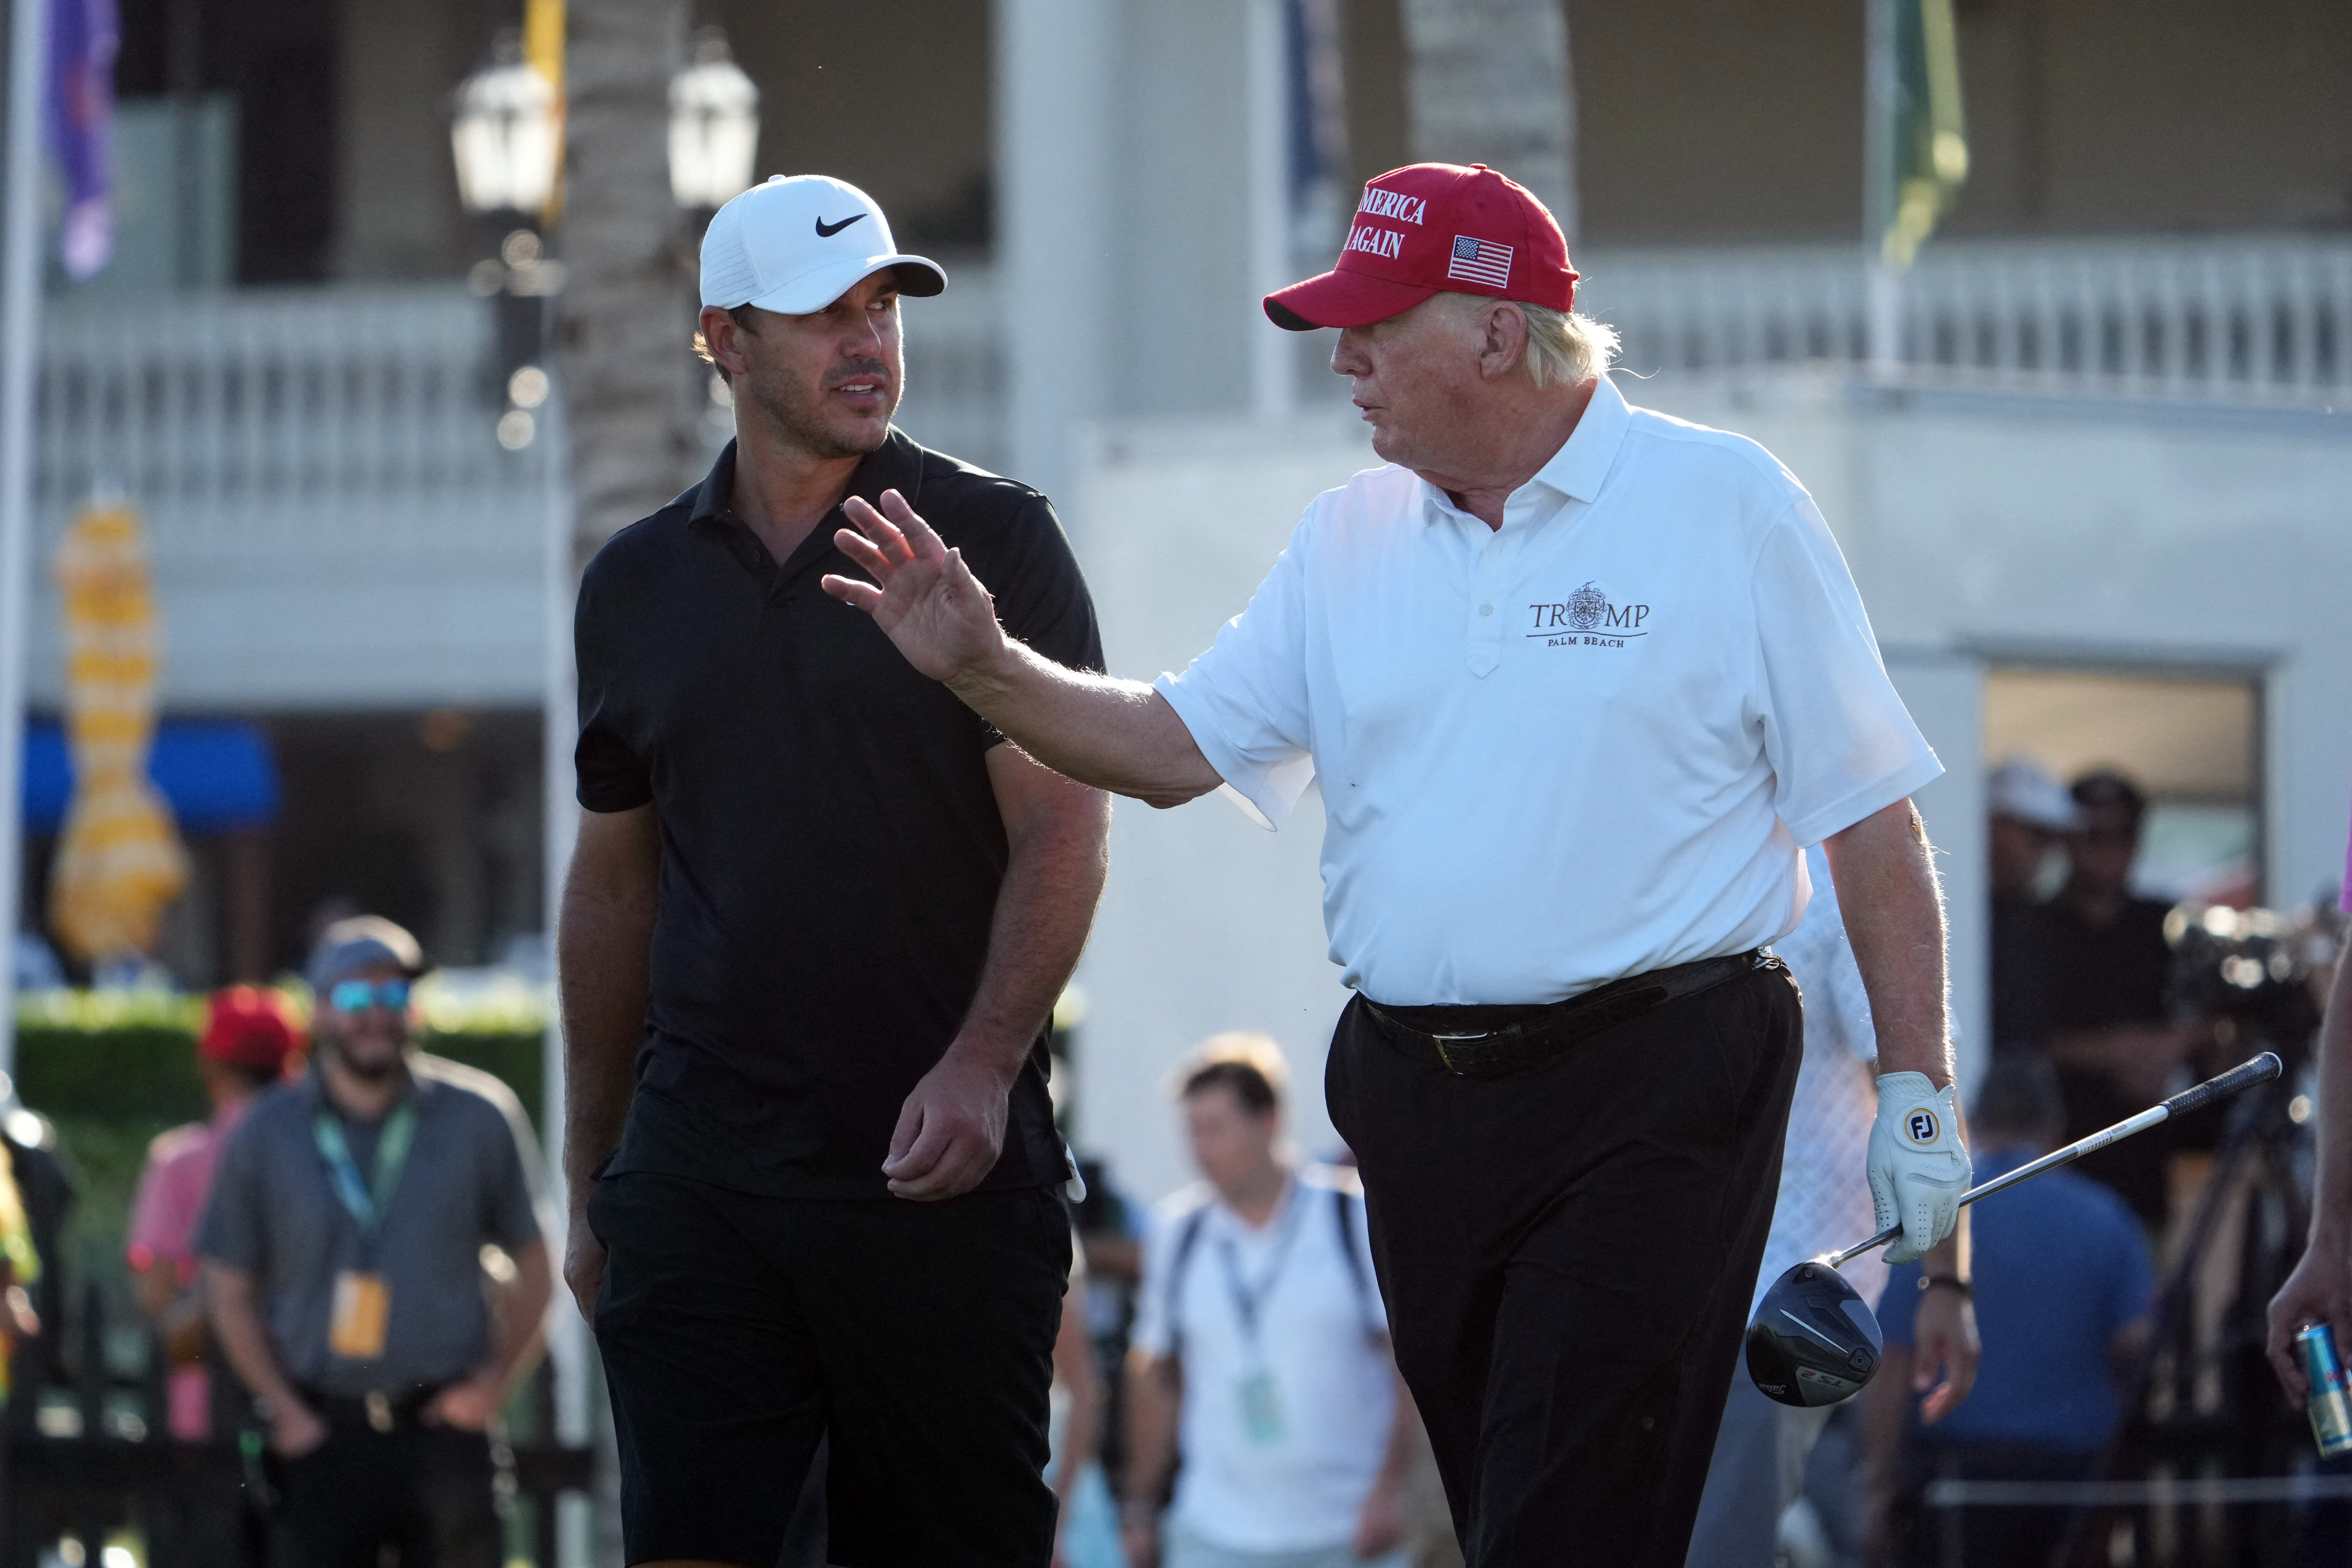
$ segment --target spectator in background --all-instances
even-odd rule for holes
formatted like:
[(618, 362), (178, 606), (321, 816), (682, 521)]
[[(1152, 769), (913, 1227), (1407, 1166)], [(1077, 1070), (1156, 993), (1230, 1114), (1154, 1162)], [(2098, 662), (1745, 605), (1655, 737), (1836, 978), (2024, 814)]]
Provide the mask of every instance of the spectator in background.
[[(1174, 1194), (1156, 1208), (1147, 1247), (1129, 1377), (1129, 1438), (1123, 1511), (1125, 1545), (1135, 1568), (1327, 1568), (1373, 1561), (1401, 1568), (1406, 1520), (1401, 1494), (1416, 1445), (1417, 1418), (1394, 1369), (1370, 1258), (1362, 1197), (1350, 1172), (1299, 1165), (1282, 1140), (1284, 1065), (1272, 1041), (1259, 1035), (1215, 1036), (1179, 1072), (1180, 1095), (1194, 1158), (1206, 1180)], [(1160, 1501), (1181, 1455), (1181, 1465), (1163, 1531)]]
[[(5, 1154), (25, 1212), (34, 1257), (54, 1260), (62, 1258), (64, 1228), (77, 1194), (56, 1151), (56, 1130), (45, 1118), (20, 1104), (7, 1074), (0, 1072), (0, 1154)], [(6, 1356), (8, 1385), (30, 1391), (66, 1381), (61, 1353), (68, 1333), (64, 1268), (45, 1267), (26, 1292), (39, 1332), (18, 1339)], [(38, 1398), (28, 1397), (9, 1403), (0, 1428), (26, 1437), (37, 1428)]]
[(1083, 1251), (1075, 1255), (1054, 1353), (1055, 1375), (1049, 1400), (1050, 1459), (1046, 1477), (1058, 1504), (1052, 1568), (1129, 1568), (1119, 1540), (1117, 1512), (1098, 1456), (1107, 1403), (1091, 1333), (1087, 1267)]
[(2030, 758), (2017, 757), (2004, 762), (1988, 778), (1991, 1043), (1995, 1051), (2040, 1048), (2045, 1031), (2049, 954), (2039, 882), (2062, 837), (2080, 827), (2080, 812), (2065, 786)]
[[(527, 1132), (512, 1095), (485, 1075), (412, 1052), (411, 981), (425, 969), (414, 938), (391, 922), (363, 915), (331, 925), (310, 960), (317, 1058), (307, 1078), (258, 1098), (226, 1143), (197, 1238), (214, 1334), (268, 1420), (282, 1495), (277, 1523), (287, 1555), (305, 1567), (498, 1568), (504, 1556), (487, 1429), (534, 1354), (553, 1278), (526, 1166)], [(512, 1260), (504, 1283), (488, 1270), (487, 1245)]]
[[(1804, 1052), (1791, 1104), (1777, 1203), (1749, 1312), (1751, 1320), (1763, 1292), (1790, 1268), (1875, 1232), (1878, 1226), (1869, 1188), (1850, 1179), (1864, 1161), (1875, 1111), (1876, 1035), (1871, 1008), (1845, 928), (1824, 852), (1818, 843), (1804, 852), (1812, 896), (1796, 930), (1772, 946), (1801, 988)], [(1832, 1407), (1795, 1408), (1768, 1399), (1744, 1373), (1734, 1376), (1685, 1562), (1687, 1568), (1771, 1568), (1780, 1560), (1780, 1522), (1802, 1489), (1806, 1462), (1832, 1414)], [(1979, 1358), (1978, 1336), (1967, 1290), (1936, 1289), (1920, 1303), (1913, 1371), (1931, 1385), (1924, 1416), (1932, 1423), (1967, 1398)], [(1953, 1234), (1926, 1256), (1928, 1277), (1968, 1281), (1969, 1219), (1965, 1209)], [(1888, 1273), (1881, 1251), (1872, 1250), (1842, 1266), (1842, 1273), (1867, 1302), (1877, 1301)]]
[[(2128, 1208), (2113, 1191), (2062, 1167), (1976, 1204), (1973, 1231), (1975, 1306), (1983, 1351), (1980, 1373), (1969, 1402), (1915, 1437), (1909, 1469), (1937, 1479), (2080, 1480), (2088, 1477), (2123, 1414), (2118, 1389), (2147, 1339), (2154, 1273), (2147, 1242)], [(1979, 1183), (1997, 1178), (2058, 1145), (2066, 1113), (2050, 1064), (2028, 1052), (1996, 1057), (1980, 1090), (1969, 1124)], [(1885, 1363), (1864, 1395), (1865, 1453), (1879, 1458), (1870, 1485), (1882, 1517), (1895, 1484), (1892, 1464), (1911, 1405), (1909, 1378), (1923, 1298), (1916, 1264), (1893, 1270), (1878, 1315), (1887, 1343)], [(1969, 1568), (2023, 1568), (2042, 1563), (2065, 1530), (2067, 1507), (1964, 1508), (1956, 1521)], [(1911, 1531), (1910, 1562), (1943, 1563), (1951, 1525), (1924, 1517)]]
[[(2063, 1141), (2072, 1141), (2146, 1108), (2160, 1099), (2185, 1056), (2185, 1037), (2170, 1021), (2166, 988), (2172, 954), (2162, 932), (2168, 904), (2132, 895), (2128, 887), (2147, 804), (2140, 790), (2119, 773), (2099, 770), (2078, 779), (2071, 789), (2082, 824), (2063, 840), (2071, 871), (2063, 892), (2043, 912), (2046, 939), (2045, 1047), (2058, 1072), (2067, 1116)], [(2168, 1209), (2167, 1166), (2179, 1143), (2179, 1130), (2161, 1128), (2083, 1159), (2079, 1171), (2115, 1188), (2151, 1229), (2162, 1228)]]
[(245, 1398), (232, 1377), (214, 1378), (194, 1241), (221, 1152), (257, 1093), (282, 1079), (289, 1061), (305, 1049), (301, 1029), (280, 993), (243, 985), (213, 996), (196, 1048), (199, 1066), (214, 1110), (210, 1119), (168, 1130), (152, 1142), (132, 1207), (126, 1254), (142, 1304), (167, 1357), (167, 1427), (173, 1437), (200, 1442), (238, 1421)]
[[(221, 1152), (257, 1094), (282, 1078), (289, 1063), (304, 1049), (301, 1028), (279, 992), (239, 986), (214, 995), (195, 1049), (213, 1109), (210, 1119), (166, 1131), (152, 1142), (133, 1203), (126, 1251), (135, 1287), (166, 1363), (166, 1429), (174, 1440), (194, 1442), (233, 1436), (247, 1420), (250, 1396), (219, 1361), (205, 1322), (194, 1239)], [(193, 1468), (177, 1470), (148, 1502), (146, 1521), (152, 1550), (163, 1563), (207, 1568), (257, 1560), (246, 1499), (237, 1473)]]
[(1106, 1161), (1100, 1156), (1081, 1156), (1076, 1164), (1086, 1196), (1074, 1209), (1074, 1225), (1086, 1280), (1086, 1317), (1105, 1395), (1099, 1456), (1104, 1476), (1116, 1495), (1123, 1471), (1125, 1431), (1122, 1374), (1135, 1316), (1137, 1286), (1140, 1277), (1146, 1210), (1114, 1182)]

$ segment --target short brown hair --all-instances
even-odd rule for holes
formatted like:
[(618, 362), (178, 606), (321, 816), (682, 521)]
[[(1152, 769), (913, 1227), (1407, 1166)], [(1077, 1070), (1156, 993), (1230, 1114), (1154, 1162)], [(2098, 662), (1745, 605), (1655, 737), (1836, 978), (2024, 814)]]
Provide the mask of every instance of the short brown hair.
[(1185, 1060), (1175, 1075), (1176, 1097), (1186, 1101), (1202, 1092), (1221, 1086), (1230, 1088), (1245, 1110), (1263, 1116), (1280, 1106), (1289, 1074), (1276, 1041), (1262, 1033), (1235, 1032), (1213, 1036)]
[[(714, 368), (722, 382), (731, 385), (731, 375), (724, 366), (719, 365), (711, 354), (703, 333), (698, 329), (692, 336), (692, 349), (696, 355)], [(753, 319), (757, 308), (748, 303), (728, 308), (728, 314), (741, 331), (756, 336)]]

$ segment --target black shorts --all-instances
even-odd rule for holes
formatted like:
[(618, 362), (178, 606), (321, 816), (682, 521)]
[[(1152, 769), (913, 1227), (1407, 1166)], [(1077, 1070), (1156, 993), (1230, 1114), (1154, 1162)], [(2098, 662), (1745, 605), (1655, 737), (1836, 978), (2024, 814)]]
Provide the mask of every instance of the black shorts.
[(1068, 1215), (1053, 1188), (974, 1193), (943, 1202), (811, 1200), (755, 1197), (668, 1176), (629, 1173), (599, 1181), (587, 1217), (609, 1252), (594, 1322), (617, 1426), (626, 1560), (698, 1559), (767, 1568), (774, 1563), (820, 1437), (828, 1437), (829, 1562), (848, 1568), (1023, 1568), (1049, 1563), (1056, 1507), (1045, 1479), (1051, 1361), (1071, 1259)]

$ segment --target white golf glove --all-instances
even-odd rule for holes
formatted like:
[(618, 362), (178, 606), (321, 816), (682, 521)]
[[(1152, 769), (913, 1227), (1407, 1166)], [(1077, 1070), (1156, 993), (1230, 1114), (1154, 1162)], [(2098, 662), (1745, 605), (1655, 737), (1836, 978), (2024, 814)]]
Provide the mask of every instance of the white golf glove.
[(1951, 1234), (1957, 1224), (1958, 1199), (1971, 1184), (1972, 1166), (1958, 1133), (1954, 1087), (1936, 1088), (1923, 1072), (1903, 1071), (1877, 1076), (1878, 1113), (1869, 1138), (1866, 1166), (1879, 1229), (1899, 1225), (1904, 1234), (1887, 1248), (1884, 1260), (1891, 1265), (1915, 1260)]

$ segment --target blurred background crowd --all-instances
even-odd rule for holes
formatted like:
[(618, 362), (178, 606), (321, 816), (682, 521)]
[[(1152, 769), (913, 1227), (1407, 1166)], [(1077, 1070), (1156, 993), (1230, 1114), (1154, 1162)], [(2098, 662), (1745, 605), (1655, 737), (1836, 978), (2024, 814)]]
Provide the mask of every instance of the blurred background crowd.
[[(2330, 0), (13, 0), (10, 193), (33, 234), (0, 348), (25, 423), (0, 444), (1, 911), (5, 1257), (6, 1562), (70, 1567), (251, 1561), (260, 1427), (189, 1290), (220, 1142), (258, 1091), (314, 1082), (344, 1041), (389, 1039), (499, 1112), (522, 1186), (492, 1182), (425, 1276), (481, 1307), (445, 1349), (482, 1383), (499, 1552), (542, 1565), (610, 1559), (594, 1364), (567, 1303), (544, 1311), (541, 1150), (559, 1134), (545, 915), (571, 833), (569, 605), (578, 562), (701, 474), (733, 429), (725, 387), (688, 350), (699, 225), (757, 176), (816, 170), (861, 184), (952, 281), (906, 309), (908, 433), (1052, 492), (1094, 589), (1114, 671), (1177, 667), (1247, 598), (1308, 496), (1372, 460), (1318, 336), (1268, 329), (1257, 297), (1329, 261), (1363, 179), (1420, 157), (1493, 163), (1537, 191), (1568, 231), (1584, 309), (1619, 329), (1631, 400), (1762, 440), (1814, 490), (1853, 569), (1896, 685), (1948, 770), (1917, 802), (1944, 859), (1958, 1044), (1981, 1176), (2268, 1048), (2289, 1065), (2278, 1091), (2168, 1127), (1984, 1208), (1976, 1220), (1982, 1371), (1969, 1400), (1924, 1425), (1896, 1363), (1823, 1433), (1763, 1562), (2289, 1563), (2352, 1554), (2352, 1473), (2325, 1462), (2261, 1364), (2261, 1305), (2298, 1254), (2309, 1197), (2310, 1039), (2338, 950), (2352, 709), (2352, 11)], [(1442, 1507), (1380, 1349), (1319, 1065), (1342, 992), (1323, 951), (1313, 801), (1271, 839), (1220, 807), (1119, 815), (1103, 916), (1055, 1030), (1055, 1104), (1087, 1171), (1056, 1463), (1072, 1568), (1149, 1555), (1141, 1511), (1232, 1546), (1446, 1561)], [(1286, 1434), (1314, 1488), (1216, 1456), (1170, 1357), (1215, 1354), (1238, 1278), (1315, 1399)], [(373, 970), (320, 970), (363, 915), (415, 937)], [(1899, 1347), (1917, 1291), (1898, 1274), (1880, 1314)]]

